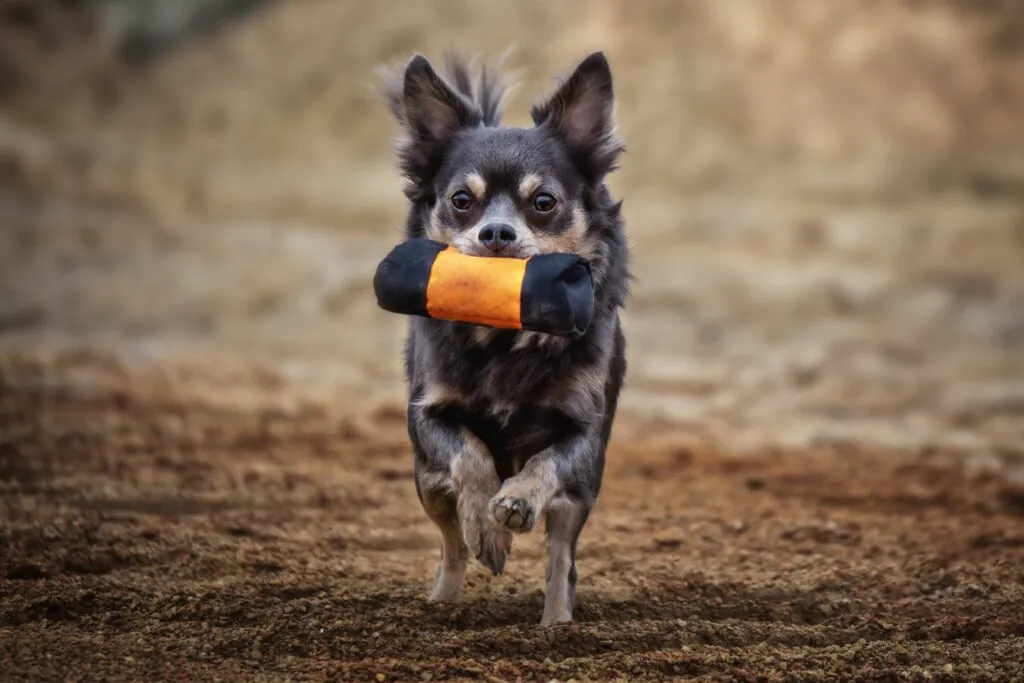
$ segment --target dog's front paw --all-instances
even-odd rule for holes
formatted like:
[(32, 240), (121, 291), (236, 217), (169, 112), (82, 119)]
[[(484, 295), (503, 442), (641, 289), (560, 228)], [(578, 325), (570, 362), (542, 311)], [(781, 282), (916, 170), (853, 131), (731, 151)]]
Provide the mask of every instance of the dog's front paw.
[(542, 627), (546, 627), (569, 623), (573, 622), (573, 618), (570, 610), (564, 609), (560, 611), (552, 610), (550, 611), (546, 606), (540, 624)]
[(486, 497), (472, 495), (460, 502), (463, 537), (472, 555), (495, 575), (502, 574), (512, 545), (512, 535), (509, 530), (494, 523), (489, 512)]
[(500, 493), (489, 502), (490, 512), (494, 520), (505, 527), (516, 532), (527, 532), (533, 529), (537, 515), (533, 507), (527, 499), (505, 496)]
[(507, 530), (491, 524), (481, 538), (481, 548), (476, 558), (496, 576), (502, 573), (511, 550), (512, 540), (512, 534)]

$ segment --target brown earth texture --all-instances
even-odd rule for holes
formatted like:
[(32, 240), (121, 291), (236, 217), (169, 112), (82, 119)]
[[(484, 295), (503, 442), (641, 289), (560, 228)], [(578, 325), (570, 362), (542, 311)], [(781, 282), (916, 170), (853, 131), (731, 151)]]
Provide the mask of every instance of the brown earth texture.
[[(0, 4), (0, 681), (423, 680), (1024, 681), (1024, 165), (1024, 10), (1020, 3), (781, 2), (351, 3), (277, 2), (144, 65), (119, 64), (83, 18), (43, 1)], [(404, 207), (389, 145), (395, 128), (373, 93), (374, 67), (419, 50), (436, 59), (448, 45), (494, 58), (513, 44), (507, 63), (524, 83), (510, 101), (509, 122), (523, 122), (530, 101), (590, 49), (605, 49), (615, 70), (620, 126), (630, 148), (611, 186), (623, 198), (637, 279), (625, 318), (630, 368), (599, 503), (581, 539), (576, 622), (541, 629), (545, 548), (542, 531), (517, 537), (505, 575), (471, 567), (464, 602), (438, 606), (425, 602), (439, 554), (439, 537), (415, 500), (399, 355), (403, 321), (376, 309), (369, 283), (378, 260), (398, 238)]]

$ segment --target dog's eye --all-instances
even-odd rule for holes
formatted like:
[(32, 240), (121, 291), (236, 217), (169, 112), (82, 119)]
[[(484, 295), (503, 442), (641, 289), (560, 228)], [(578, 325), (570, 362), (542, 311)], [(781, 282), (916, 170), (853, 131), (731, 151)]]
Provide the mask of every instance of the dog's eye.
[(555, 198), (550, 194), (541, 192), (534, 196), (533, 205), (536, 210), (543, 213), (549, 212), (554, 209), (556, 202)]
[(456, 210), (463, 211), (468, 210), (472, 204), (472, 198), (468, 192), (459, 190), (451, 196), (451, 203)]

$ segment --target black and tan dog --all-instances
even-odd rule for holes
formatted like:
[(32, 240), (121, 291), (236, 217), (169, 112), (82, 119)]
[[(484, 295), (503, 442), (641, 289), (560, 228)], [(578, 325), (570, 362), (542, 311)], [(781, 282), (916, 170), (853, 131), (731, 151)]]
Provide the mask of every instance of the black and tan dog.
[(540, 253), (571, 252), (590, 260), (595, 286), (595, 313), (586, 335), (572, 339), (416, 317), (410, 318), (406, 350), (409, 432), (415, 455), (415, 480), (421, 503), (442, 534), (442, 558), (430, 599), (447, 602), (459, 596), (470, 555), (497, 574), (503, 571), (515, 533), (529, 532), (543, 516), (550, 546), (542, 624), (571, 621), (575, 598), (577, 541), (601, 488), (606, 449), (626, 368), (620, 313), (629, 288), (628, 251), (620, 214), (621, 202), (613, 201), (604, 182), (625, 147), (614, 130), (612, 72), (603, 53), (585, 58), (548, 99), (531, 107), (533, 128), (504, 127), (499, 121), (506, 89), (495, 70), (484, 67), (475, 79), (465, 61), (449, 56), (443, 78), (421, 54), (399, 69), (384, 72), (387, 101), (401, 126), (398, 153), (410, 205), (405, 235), (443, 241), (464, 254), (524, 258)]

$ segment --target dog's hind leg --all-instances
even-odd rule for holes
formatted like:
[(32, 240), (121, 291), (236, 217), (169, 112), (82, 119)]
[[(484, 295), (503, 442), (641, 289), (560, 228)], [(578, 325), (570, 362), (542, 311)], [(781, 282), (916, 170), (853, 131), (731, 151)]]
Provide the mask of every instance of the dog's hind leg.
[(576, 561), (577, 542), (589, 513), (586, 505), (580, 500), (561, 495), (553, 499), (549, 504), (546, 515), (546, 523), (549, 557), (545, 577), (546, 582), (544, 607), (541, 626), (572, 621), (577, 580)]

